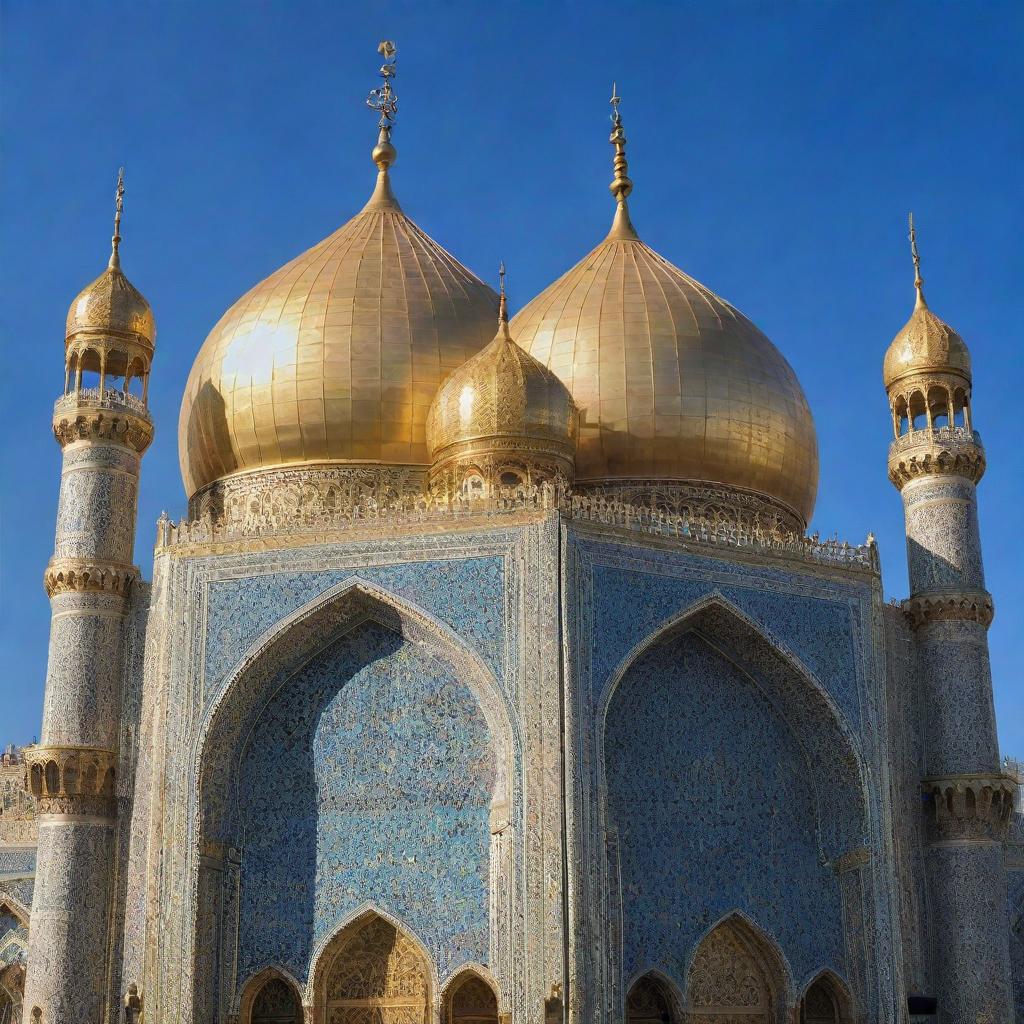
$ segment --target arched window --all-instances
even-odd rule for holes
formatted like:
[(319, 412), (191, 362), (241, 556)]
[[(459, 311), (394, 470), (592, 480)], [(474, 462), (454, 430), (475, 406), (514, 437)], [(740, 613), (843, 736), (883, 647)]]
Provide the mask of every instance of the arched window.
[(263, 984), (253, 1002), (249, 1020), (251, 1024), (302, 1024), (303, 1018), (301, 1003), (293, 987), (282, 977), (272, 977)]
[(465, 971), (454, 980), (449, 987), (446, 999), (446, 1007), (443, 1019), (446, 1024), (498, 1024), (498, 1007), (496, 994), (488, 983), (474, 971)]
[(921, 392), (913, 392), (909, 398), (909, 413), (911, 420), (913, 430), (922, 430), (927, 428), (927, 409), (924, 397)]
[(645, 975), (634, 984), (627, 997), (626, 1006), (626, 1024), (675, 1024), (675, 1016), (672, 1009), (672, 1000), (666, 986), (657, 978), (651, 975)]
[(687, 985), (687, 1001), (690, 1009), (700, 1021), (717, 1024), (775, 1024), (785, 990), (781, 964), (769, 943), (740, 917), (731, 917), (716, 927), (700, 944), (691, 965)]
[(937, 428), (949, 426), (951, 422), (949, 412), (949, 392), (943, 387), (934, 386), (928, 390), (928, 403), (931, 415), (932, 427)]

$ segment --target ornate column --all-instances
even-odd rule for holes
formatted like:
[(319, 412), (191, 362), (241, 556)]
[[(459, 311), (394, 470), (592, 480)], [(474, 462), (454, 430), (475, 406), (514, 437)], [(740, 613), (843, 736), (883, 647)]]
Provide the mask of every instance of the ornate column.
[(896, 434), (889, 453), (889, 478), (901, 493), (904, 502), (911, 596), (903, 605), (916, 634), (917, 664), (925, 711), (924, 780), (933, 983), (942, 1024), (979, 1024), (1013, 1020), (1002, 844), (1011, 814), (1013, 786), (1000, 772), (987, 640), (994, 605), (985, 587), (975, 489), (986, 467), (983, 446), (970, 421), (971, 385), (970, 358), (964, 341), (929, 309), (923, 296), (916, 245), (911, 221), (917, 302), (910, 320), (893, 342), (885, 359), (885, 378)]
[[(152, 440), (153, 428), (144, 400), (118, 388), (117, 379), (148, 377), (155, 333), (150, 307), (121, 273), (117, 246), (123, 182), (119, 181), (113, 250), (107, 270), (77, 297), (69, 312), (66, 345), (66, 379), (77, 384), (54, 405), (53, 430), (64, 452), (54, 554), (44, 576), (52, 613), (41, 743), (26, 753), (26, 784), (39, 803), (39, 837), (25, 995), (26, 1020), (52, 1024), (91, 1024), (105, 1020), (115, 842), (116, 802), (125, 619), (132, 586), (140, 572), (132, 565), (140, 459)], [(102, 388), (82, 387), (83, 373), (101, 373)]]

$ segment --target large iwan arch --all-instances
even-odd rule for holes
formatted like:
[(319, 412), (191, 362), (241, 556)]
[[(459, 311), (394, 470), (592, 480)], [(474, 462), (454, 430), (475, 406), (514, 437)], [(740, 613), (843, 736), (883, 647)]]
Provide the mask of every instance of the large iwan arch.
[[(596, 710), (601, 829), (614, 840), (602, 846), (612, 906), (622, 908), (622, 962), (618, 965), (616, 948), (608, 946), (613, 976), (630, 977), (656, 963), (681, 991), (685, 986), (686, 958), (708, 924), (738, 909), (774, 937), (803, 978), (827, 966), (845, 973), (848, 966), (843, 923), (845, 893), (836, 873), (861, 854), (868, 842), (867, 793), (856, 745), (834, 702), (804, 666), (724, 598), (715, 595), (682, 612), (636, 646), (607, 684)], [(787, 1006), (796, 1003), (787, 987)]]
[[(348, 904), (385, 898), (386, 893), (360, 892), (358, 874), (344, 868), (354, 854), (345, 851), (344, 838), (355, 816), (378, 813), (384, 804), (373, 789), (383, 777), (351, 761), (361, 741), (353, 732), (347, 687), (368, 686), (400, 718), (394, 744), (381, 730), (390, 728), (388, 715), (370, 713), (367, 729), (380, 733), (380, 751), (402, 750), (399, 740), (411, 730), (427, 744), (435, 727), (422, 719), (443, 696), (425, 693), (403, 702), (401, 686), (428, 687), (434, 675), (442, 681), (447, 705), (436, 725), (458, 731), (465, 720), (468, 763), (457, 772), (458, 782), (470, 785), (475, 770), (488, 785), (483, 816), (472, 810), (474, 797), (463, 811), (477, 815), (469, 838), (480, 848), (483, 894), (462, 906), (456, 893), (437, 917), (451, 915), (450, 928), (472, 927), (485, 938), (490, 917), (502, 911), (508, 900), (488, 901), (486, 857), (516, 855), (508, 836), (516, 794), (517, 743), (501, 690), (480, 659), (450, 630), (419, 609), (361, 580), (349, 580), (290, 617), (249, 651), (210, 714), (197, 753), (196, 819), (199, 844), (196, 877), (196, 933), (208, 929), (222, 902), (233, 902), (239, 946), (224, 956), (237, 956), (241, 976), (280, 962), (300, 978), (308, 963), (306, 951)], [(259, 849), (270, 852), (279, 844), (260, 833), (261, 823), (281, 817), (266, 801), (280, 801), (276, 780), (295, 789), (283, 805), (293, 817), (311, 799), (316, 832), (302, 848), (303, 863), (289, 858), (289, 871), (275, 870), (247, 888), (246, 871), (259, 870)], [(389, 840), (385, 864), (367, 868), (367, 879), (391, 875), (411, 893), (439, 876), (428, 856)], [(197, 961), (194, 994), (197, 1019), (215, 1001), (238, 1006), (238, 993), (220, 992), (206, 965)], [(280, 738), (260, 740), (267, 727), (313, 747), (299, 751), (304, 771), (273, 772), (262, 763), (289, 744)], [(272, 917), (281, 905), (277, 892), (291, 908), (266, 946), (245, 944), (256, 926), (246, 910)], [(432, 763), (459, 762), (458, 742), (444, 740), (442, 734)], [(359, 790), (323, 786), (340, 771), (345, 778), (362, 778)], [(209, 862), (227, 849), (239, 849), (239, 865)], [(315, 887), (296, 894), (294, 886), (315, 876)], [(324, 850), (324, 835), (333, 828), (334, 846)], [(233, 931), (225, 927), (220, 944), (233, 942)], [(419, 764), (413, 786), (429, 775)], [(505, 832), (504, 843), (494, 846), (493, 831)], [(242, 881), (229, 893), (232, 869)], [(359, 681), (384, 671), (388, 679)], [(301, 678), (304, 697), (291, 690)], [(370, 830), (382, 842), (387, 829)], [(411, 828), (409, 814), (402, 814), (403, 827)], [(294, 722), (281, 721), (284, 714), (294, 714)], [(274, 956), (279, 946), (290, 956)]]

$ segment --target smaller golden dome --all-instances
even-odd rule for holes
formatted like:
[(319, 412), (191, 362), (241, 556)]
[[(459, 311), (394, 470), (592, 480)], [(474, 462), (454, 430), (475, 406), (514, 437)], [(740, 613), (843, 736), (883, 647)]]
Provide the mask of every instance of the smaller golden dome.
[(89, 338), (114, 338), (132, 341), (152, 349), (154, 345), (156, 332), (153, 314), (150, 305), (137, 289), (129, 282), (112, 255), (110, 264), (104, 272), (79, 293), (69, 309), (66, 325), (66, 338), (68, 343)]
[(916, 235), (911, 215), (910, 222), (910, 237), (915, 273), (916, 302), (910, 318), (891, 343), (884, 358), (883, 373), (885, 387), (889, 389), (908, 376), (919, 374), (952, 374), (962, 378), (968, 385), (971, 380), (971, 362), (968, 348), (959, 334), (930, 310), (923, 294), (923, 280), (920, 273), (920, 259), (916, 242)]
[(440, 467), (453, 462), (489, 462), (497, 471), (494, 483), (502, 484), (500, 461), (511, 458), (520, 463), (524, 462), (525, 476), (536, 482), (538, 468), (542, 478), (550, 478), (556, 471), (567, 477), (571, 475), (577, 433), (577, 409), (569, 391), (556, 374), (515, 343), (509, 331), (506, 298), (502, 284), (497, 334), (489, 344), (455, 370), (440, 387), (428, 412), (426, 435), (435, 478)]
[(154, 317), (149, 303), (130, 282), (121, 270), (119, 254), (121, 217), (123, 212), (124, 172), (122, 167), (118, 181), (111, 255), (105, 271), (81, 291), (71, 304), (66, 321), (66, 346), (77, 343), (77, 347), (84, 350), (91, 339), (101, 343), (102, 347), (110, 347), (103, 343), (123, 341), (147, 350), (151, 356), (154, 347), (156, 332)]
[(971, 362), (968, 348), (959, 334), (931, 311), (924, 299), (923, 294), (919, 287), (916, 303), (911, 317), (895, 337), (885, 355), (883, 371), (885, 387), (889, 388), (907, 376), (920, 373), (951, 373), (964, 378), (969, 383), (971, 379)]

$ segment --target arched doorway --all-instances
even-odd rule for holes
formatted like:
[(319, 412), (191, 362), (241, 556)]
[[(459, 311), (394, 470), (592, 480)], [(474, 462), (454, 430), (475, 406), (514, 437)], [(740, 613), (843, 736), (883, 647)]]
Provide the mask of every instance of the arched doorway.
[(767, 942), (741, 918), (730, 918), (713, 929), (699, 945), (690, 967), (687, 986), (687, 1003), (691, 1024), (777, 1024), (784, 999), (783, 971), (777, 956)]
[(467, 970), (454, 979), (449, 986), (445, 1001), (445, 1010), (443, 1018), (445, 1024), (498, 1024), (498, 1007), (496, 994), (490, 985), (479, 975), (473, 971)]
[(301, 1003), (293, 987), (281, 977), (272, 977), (264, 983), (255, 996), (249, 1018), (249, 1024), (302, 1024), (303, 1016)]
[(324, 1024), (427, 1024), (430, 1004), (430, 969), (424, 954), (413, 940), (395, 925), (375, 914), (371, 914), (344, 929), (333, 941), (324, 955), (325, 966), (321, 988)]
[(800, 1003), (799, 1024), (845, 1024), (852, 1018), (849, 995), (840, 981), (830, 973), (826, 972), (819, 976), (808, 988)]
[(675, 1024), (676, 1019), (672, 1009), (672, 999), (664, 983), (652, 975), (645, 975), (634, 984), (629, 993), (626, 1004), (626, 1024)]

